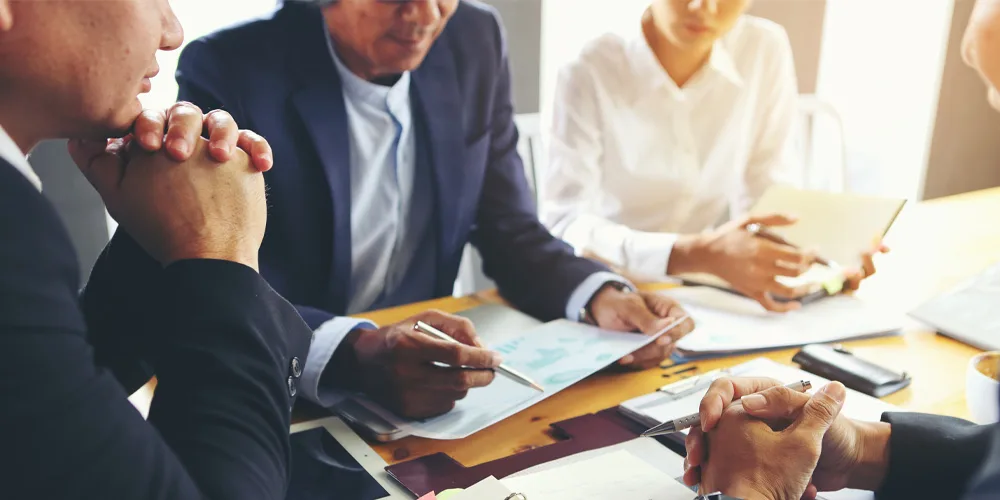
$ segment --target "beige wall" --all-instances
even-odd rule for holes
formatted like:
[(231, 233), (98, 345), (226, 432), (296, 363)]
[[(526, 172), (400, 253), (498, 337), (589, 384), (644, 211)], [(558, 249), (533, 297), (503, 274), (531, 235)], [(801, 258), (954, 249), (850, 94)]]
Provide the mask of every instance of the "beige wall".
[(814, 93), (816, 88), (823, 32), (823, 24), (827, 0), (756, 0), (750, 11), (750, 14), (772, 20), (782, 25), (788, 33), (792, 45), (800, 88), (800, 93)]
[(985, 87), (977, 74), (963, 63), (960, 50), (962, 37), (968, 22), (975, 0), (956, 0), (937, 114), (923, 190), (923, 198), (933, 198), (991, 187), (1000, 186), (1000, 115), (987, 105)]

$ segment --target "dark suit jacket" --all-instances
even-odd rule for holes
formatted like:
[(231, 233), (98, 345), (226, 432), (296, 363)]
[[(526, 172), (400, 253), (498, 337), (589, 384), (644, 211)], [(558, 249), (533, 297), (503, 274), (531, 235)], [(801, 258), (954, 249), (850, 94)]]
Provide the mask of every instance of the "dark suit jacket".
[[(307, 355), (311, 332), (288, 303), (278, 296), (256, 272), (242, 265), (222, 261), (188, 260), (158, 270), (158, 281), (144, 289), (113, 289), (115, 282), (96, 283), (88, 292), (86, 316), (78, 300), (79, 267), (71, 243), (52, 206), (15, 168), (0, 159), (0, 411), (0, 498), (21, 499), (283, 499), (288, 475), (290, 398), (288, 380), (291, 357)], [(148, 345), (148, 361), (160, 378), (147, 423), (128, 401), (128, 393), (101, 362), (121, 362), (107, 346), (117, 346), (116, 336), (126, 336), (141, 330)], [(116, 295), (133, 295), (131, 302), (117, 302)], [(123, 325), (114, 332), (98, 331), (108, 325)]]
[[(963, 498), (975, 473), (985, 462), (993, 434), (998, 433), (997, 426), (979, 426), (963, 420), (949, 417), (909, 413), (885, 413), (882, 418), (893, 426), (890, 441), (890, 462), (887, 477), (877, 496), (880, 500), (897, 500), (926, 499), (943, 500)], [(991, 498), (1000, 498), (1000, 492), (996, 492)]]
[[(345, 311), (351, 288), (351, 199), (347, 116), (339, 76), (329, 53), (323, 19), (317, 7), (291, 1), (270, 17), (228, 29), (192, 42), (181, 55), (177, 77), (181, 98), (207, 109), (226, 109), (242, 127), (255, 130), (267, 139), (275, 152), (275, 168), (267, 174), (271, 212), (261, 255), (262, 273), (277, 290), (299, 307), (305, 319), (314, 326)], [(412, 73), (412, 99), (418, 142), (418, 157), (429, 157), (433, 174), (434, 224), (437, 241), (435, 297), (451, 295), (464, 246), (470, 241), (481, 251), (486, 273), (496, 281), (503, 296), (519, 308), (541, 319), (562, 318), (570, 294), (586, 277), (605, 268), (592, 261), (575, 257), (569, 247), (552, 236), (539, 222), (517, 149), (518, 134), (513, 121), (510, 73), (504, 36), (497, 14), (487, 6), (462, 2), (421, 66)]]

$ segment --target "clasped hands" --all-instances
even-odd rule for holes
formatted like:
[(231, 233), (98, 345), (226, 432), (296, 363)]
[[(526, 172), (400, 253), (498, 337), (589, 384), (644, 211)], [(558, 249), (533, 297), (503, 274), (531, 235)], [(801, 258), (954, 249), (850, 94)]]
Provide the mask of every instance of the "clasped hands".
[[(819, 491), (835, 491), (846, 488), (877, 490), (884, 480), (888, 464), (890, 425), (885, 423), (856, 421), (840, 415), (846, 396), (846, 389), (838, 382), (829, 383), (811, 396), (784, 388), (777, 380), (764, 378), (725, 378), (714, 382), (700, 404), (701, 425), (691, 429), (685, 441), (686, 452), (684, 482), (690, 486), (699, 485), (702, 492), (720, 491), (728, 496), (750, 500), (781, 500), (814, 499)], [(743, 405), (730, 405), (739, 399)]]
[[(222, 110), (205, 114), (191, 103), (179, 103), (164, 111), (145, 110), (138, 116), (130, 132), (119, 138), (70, 141), (70, 154), (89, 182), (95, 187), (113, 218), (154, 258), (165, 266), (182, 259), (221, 259), (243, 264), (257, 270), (258, 254), (266, 222), (265, 188), (262, 173), (272, 167), (272, 153), (266, 141), (255, 133), (239, 129), (231, 116)], [(200, 138), (204, 130), (209, 139)]]

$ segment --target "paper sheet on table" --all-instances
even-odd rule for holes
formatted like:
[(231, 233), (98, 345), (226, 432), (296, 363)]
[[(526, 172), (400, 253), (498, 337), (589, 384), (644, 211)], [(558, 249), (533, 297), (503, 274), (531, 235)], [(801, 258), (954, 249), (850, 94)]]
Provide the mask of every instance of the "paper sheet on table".
[(852, 296), (840, 295), (822, 299), (789, 313), (773, 313), (765, 311), (758, 303), (750, 299), (707, 287), (682, 287), (661, 292), (680, 302), (695, 321), (696, 330), (677, 343), (677, 352), (683, 356), (697, 356), (783, 348), (889, 334), (898, 331), (903, 323), (903, 316), (877, 307)]
[(670, 329), (673, 324), (657, 335), (647, 336), (638, 334), (606, 331), (591, 326), (564, 320), (559, 320), (542, 325), (490, 347), (502, 354), (505, 364), (533, 379), (546, 389), (541, 393), (499, 374), (488, 387), (470, 390), (466, 398), (457, 402), (453, 410), (441, 416), (419, 421), (404, 419), (364, 398), (358, 399), (361, 403), (397, 427), (413, 435), (434, 439), (461, 439), (479, 431), (551, 396), (648, 344)]
[(586, 498), (623, 500), (690, 500), (693, 492), (674, 479), (626, 451), (616, 451), (587, 460), (533, 474), (502, 480), (512, 492), (522, 493), (530, 500), (538, 499), (551, 500), (578, 500)]
[(494, 477), (490, 476), (471, 487), (447, 497), (441, 500), (505, 500), (512, 492), (502, 483)]

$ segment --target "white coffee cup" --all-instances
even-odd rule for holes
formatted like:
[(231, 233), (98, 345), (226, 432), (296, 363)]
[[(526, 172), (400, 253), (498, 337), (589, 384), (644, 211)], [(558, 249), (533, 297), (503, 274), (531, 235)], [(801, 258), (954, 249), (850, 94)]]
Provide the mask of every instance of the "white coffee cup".
[(995, 351), (982, 353), (971, 359), (967, 371), (966, 396), (968, 409), (974, 422), (981, 424), (991, 424), (1000, 421), (1000, 383), (997, 379), (1000, 368), (1000, 352)]

